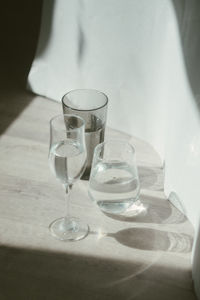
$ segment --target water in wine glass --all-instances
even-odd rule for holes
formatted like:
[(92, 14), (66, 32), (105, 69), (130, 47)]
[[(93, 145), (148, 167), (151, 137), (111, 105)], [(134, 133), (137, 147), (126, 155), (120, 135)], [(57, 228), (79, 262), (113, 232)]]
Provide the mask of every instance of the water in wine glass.
[(99, 162), (94, 168), (91, 175), (90, 180), (90, 185), (89, 194), (91, 198), (95, 201), (101, 210), (110, 213), (118, 214), (125, 211), (138, 199), (140, 188), (138, 176), (135, 167), (131, 165), (126, 162), (118, 162), (114, 161), (109, 163), (103, 162)]
[(68, 140), (63, 140), (53, 145), (52, 146), (50, 150), (49, 156), (49, 160), (50, 166), (57, 179), (63, 183), (67, 183), (69, 184), (73, 183), (76, 179), (78, 179), (83, 172), (86, 162), (86, 150), (85, 152), (82, 144), (81, 144), (76, 140), (70, 139), (66, 139)]

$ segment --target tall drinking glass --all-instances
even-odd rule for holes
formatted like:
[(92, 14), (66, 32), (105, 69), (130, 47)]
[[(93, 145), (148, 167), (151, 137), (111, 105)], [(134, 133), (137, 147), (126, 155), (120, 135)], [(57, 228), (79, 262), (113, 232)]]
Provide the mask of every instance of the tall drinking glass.
[(91, 198), (103, 212), (114, 214), (119, 214), (123, 213), (137, 201), (140, 193), (140, 185), (135, 157), (135, 149), (130, 143), (118, 140), (110, 140), (100, 144), (95, 149), (89, 183), (89, 194)]
[(84, 238), (88, 233), (88, 225), (81, 222), (78, 219), (70, 217), (69, 212), (69, 204), (70, 192), (74, 183), (79, 179), (85, 170), (87, 159), (84, 130), (85, 129), (84, 120), (78, 116), (72, 115), (67, 115), (59, 115), (51, 119), (50, 124), (50, 136), (49, 159), (50, 168), (57, 179), (64, 187), (67, 195), (67, 211), (66, 216), (58, 219), (52, 222), (49, 227), (53, 236), (61, 240), (78, 240)]
[(108, 100), (107, 96), (103, 93), (96, 90), (86, 89), (79, 89), (77, 90), (73, 90), (64, 95), (62, 99), (63, 110), (64, 114), (74, 114), (79, 116), (84, 119), (85, 123), (85, 137), (87, 152), (87, 164), (86, 169), (81, 179), (88, 180), (90, 175), (92, 160), (95, 147), (100, 143), (104, 141), (104, 137), (106, 121)]

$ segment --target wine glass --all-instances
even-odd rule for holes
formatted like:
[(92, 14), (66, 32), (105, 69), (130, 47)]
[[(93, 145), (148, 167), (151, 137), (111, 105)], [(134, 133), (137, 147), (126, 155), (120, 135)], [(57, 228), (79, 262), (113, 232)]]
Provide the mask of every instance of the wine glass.
[(85, 143), (85, 135), (84, 137), (85, 124), (83, 119), (77, 116), (68, 114), (64, 114), (53, 117), (50, 121), (50, 136), (49, 159), (49, 163), (51, 171), (65, 188), (67, 200), (67, 212), (66, 216), (53, 221), (49, 226), (51, 234), (58, 239), (63, 240), (78, 240), (84, 238), (88, 233), (89, 229), (88, 225), (75, 218), (69, 217), (69, 208), (70, 194), (73, 184), (80, 178), (84, 171), (87, 163), (87, 155)]
[(135, 157), (135, 149), (131, 144), (125, 141), (117, 140), (110, 140), (97, 145), (95, 149), (89, 183), (89, 196), (98, 206), (102, 211), (111, 214), (120, 214), (126, 211), (138, 200), (140, 191), (140, 185)]

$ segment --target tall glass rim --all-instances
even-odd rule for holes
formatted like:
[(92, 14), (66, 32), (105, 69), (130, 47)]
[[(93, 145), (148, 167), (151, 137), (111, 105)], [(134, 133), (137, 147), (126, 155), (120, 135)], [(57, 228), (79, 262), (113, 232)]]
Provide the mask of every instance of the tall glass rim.
[[(107, 105), (108, 103), (108, 96), (104, 93), (98, 90), (94, 89), (74, 89), (67, 92), (67, 93), (63, 95), (62, 100), (62, 104), (67, 107), (75, 111), (83, 112), (100, 110), (101, 109)], [(64, 99), (67, 98), (68, 95), (74, 92), (78, 92), (76, 91), (91, 91), (96, 92), (102, 95), (105, 99), (105, 103), (102, 105), (96, 108), (90, 109), (79, 109), (73, 108), (65, 103)]]
[(62, 128), (61, 130), (60, 128), (59, 130), (55, 128), (55, 126), (53, 124), (54, 120), (58, 119), (62, 117), (64, 118), (65, 117), (74, 117), (80, 120), (82, 123), (79, 127), (75, 128), (65, 129), (64, 128), (63, 131), (67, 132), (70, 132), (80, 130), (83, 128), (84, 130), (85, 126), (85, 122), (84, 119), (79, 116), (78, 116), (74, 114), (61, 114), (57, 115), (51, 118), (49, 123), (50, 123), (51, 128), (53, 128), (58, 131), (62, 131)]
[(126, 145), (130, 147), (134, 155), (136, 153), (135, 148), (134, 146), (127, 141), (125, 141), (121, 139), (110, 139), (108, 140), (107, 140), (99, 144), (95, 147), (95, 151), (96, 151), (100, 148), (101, 148), (106, 145), (108, 144), (115, 143), (119, 143), (124, 145), (125, 147)]

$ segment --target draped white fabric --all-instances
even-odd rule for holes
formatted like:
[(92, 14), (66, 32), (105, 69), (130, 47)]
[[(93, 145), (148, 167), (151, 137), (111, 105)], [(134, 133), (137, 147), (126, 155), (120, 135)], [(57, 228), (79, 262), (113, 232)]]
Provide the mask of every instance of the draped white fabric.
[[(103, 91), (109, 96), (108, 125), (144, 139), (151, 143), (160, 154), (165, 164), (165, 191), (169, 198), (185, 212), (195, 227), (197, 237), (200, 215), (200, 190), (199, 186), (200, 172), (200, 112), (199, 108), (200, 82), (200, 2), (196, 0), (106, 0), (58, 0), (53, 1), (45, 0), (44, 5), (41, 32), (36, 56), (32, 65), (28, 80), (29, 88), (36, 93), (46, 96), (59, 101), (64, 93), (70, 90), (78, 88), (93, 88)], [(196, 290), (200, 289), (200, 259), (199, 254), (200, 248), (198, 244), (194, 251), (194, 274)]]

